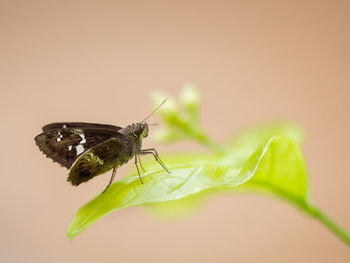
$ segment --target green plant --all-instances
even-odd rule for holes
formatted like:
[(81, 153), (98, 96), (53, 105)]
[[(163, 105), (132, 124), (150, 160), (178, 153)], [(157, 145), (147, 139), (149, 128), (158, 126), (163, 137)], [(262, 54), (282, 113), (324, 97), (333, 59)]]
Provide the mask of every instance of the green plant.
[[(287, 201), (321, 222), (346, 243), (350, 247), (350, 236), (334, 222), (308, 200), (308, 181), (305, 161), (300, 146), (304, 137), (303, 131), (296, 125), (286, 122), (281, 122), (263, 125), (240, 132), (222, 145), (217, 144), (209, 137), (201, 126), (199, 120), (199, 114), (200, 98), (198, 90), (192, 85), (187, 85), (183, 90), (180, 97), (180, 104), (182, 108), (171, 98), (158, 112), (165, 124), (155, 137), (160, 141), (167, 142), (174, 142), (187, 139), (193, 140), (205, 146), (211, 151), (207, 154), (197, 153), (186, 153), (174, 155), (161, 155), (171, 171), (170, 175), (163, 170), (153, 161), (146, 162), (147, 171), (143, 175), (144, 184), (141, 184), (135, 171), (130, 176), (116, 182), (104, 193), (98, 196), (79, 209), (68, 231), (68, 235), (71, 239), (102, 217), (114, 211), (132, 206), (149, 205), (158, 212), (178, 212), (185, 209), (193, 209), (199, 201), (198, 197), (209, 193), (214, 189), (226, 189), (252, 191), (275, 196)], [(153, 98), (156, 106), (165, 96), (157, 93)]]

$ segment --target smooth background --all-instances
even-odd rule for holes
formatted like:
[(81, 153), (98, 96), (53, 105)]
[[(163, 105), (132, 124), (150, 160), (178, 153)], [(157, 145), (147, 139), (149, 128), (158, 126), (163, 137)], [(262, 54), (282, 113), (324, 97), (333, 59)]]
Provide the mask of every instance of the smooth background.
[[(160, 90), (176, 96), (184, 82), (191, 80), (200, 88), (203, 96), (202, 113), (203, 125), (217, 141), (222, 141), (236, 130), (261, 121), (276, 119), (288, 119), (299, 123), (307, 130), (308, 139), (304, 147), (312, 182), (312, 200), (344, 227), (350, 231), (349, 116), (350, 74), (350, 1), (152, 1), (69, 1), (2, 1), (0, 3), (0, 17), (1, 165), (0, 202), (1, 207), (0, 262), (7, 262), (245, 262), (350, 262), (350, 250), (331, 233), (317, 222), (301, 214), (294, 208), (279, 201), (260, 196), (223, 195), (213, 199), (193, 216), (169, 222), (156, 219), (139, 207), (123, 210), (106, 217), (79, 236), (71, 243), (65, 233), (78, 207), (100, 192), (108, 181), (109, 176), (102, 176), (76, 189), (66, 182), (67, 171), (43, 156), (35, 146), (33, 139), (43, 124), (55, 121), (84, 121), (109, 123), (123, 126), (142, 119), (151, 109), (149, 95), (152, 90)], [(171, 146), (158, 145), (148, 139), (144, 145), (155, 146), (163, 153), (181, 149), (206, 151), (190, 142)], [(121, 170), (117, 177), (121, 177), (126, 170)]]

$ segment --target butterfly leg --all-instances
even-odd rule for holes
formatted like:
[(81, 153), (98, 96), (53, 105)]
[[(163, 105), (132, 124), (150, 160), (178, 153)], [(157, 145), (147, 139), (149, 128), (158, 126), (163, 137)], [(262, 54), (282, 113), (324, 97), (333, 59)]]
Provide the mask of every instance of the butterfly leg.
[(116, 174), (117, 168), (117, 162), (116, 162), (114, 167), (113, 170), (112, 175), (110, 179), (109, 183), (105, 189), (102, 193), (103, 193), (107, 190), (114, 180)]
[(170, 172), (163, 162), (160, 158), (156, 150), (157, 149), (151, 148), (149, 149), (145, 149), (141, 150), (140, 154), (152, 154), (156, 160), (163, 168), (163, 169), (169, 173), (170, 173)]
[(142, 164), (141, 159), (139, 155), (137, 155), (138, 160), (138, 164), (139, 163), (141, 168), (144, 173), (145, 171), (145, 169)]
[(139, 155), (135, 154), (135, 163), (137, 170), (139, 178), (142, 184), (143, 184), (143, 183), (140, 173), (138, 165), (138, 156)]

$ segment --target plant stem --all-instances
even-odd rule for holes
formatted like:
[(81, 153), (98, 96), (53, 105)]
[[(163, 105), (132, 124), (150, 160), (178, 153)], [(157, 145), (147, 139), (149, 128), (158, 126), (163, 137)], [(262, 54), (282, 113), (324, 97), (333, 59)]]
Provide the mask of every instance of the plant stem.
[(306, 201), (297, 197), (289, 192), (286, 191), (272, 184), (267, 183), (259, 180), (255, 180), (253, 178), (247, 183), (251, 186), (256, 186), (259, 188), (264, 188), (269, 190), (274, 193), (278, 196), (285, 200), (301, 209), (305, 213), (321, 222), (325, 226), (345, 243), (350, 247), (350, 235), (335, 222), (327, 216), (318, 208), (312, 205)]
[(200, 135), (202, 136), (197, 136), (196, 138), (198, 142), (199, 142), (205, 146), (210, 150), (216, 154), (220, 156), (222, 156), (224, 155), (224, 151), (220, 145), (215, 142), (208, 136), (204, 134)]
[(185, 125), (184, 123), (182, 127), (185, 131), (185, 133), (190, 134), (191, 137), (198, 142), (206, 147), (211, 151), (217, 155), (222, 157), (225, 153), (225, 151), (221, 145), (217, 143), (209, 137), (201, 126), (197, 123), (186, 123)]
[(350, 247), (350, 235), (343, 229), (338, 225), (331, 219), (322, 212), (319, 208), (312, 206), (308, 205), (310, 206), (305, 206), (301, 207), (301, 209), (311, 216), (317, 219), (318, 220), (325, 226), (341, 239)]

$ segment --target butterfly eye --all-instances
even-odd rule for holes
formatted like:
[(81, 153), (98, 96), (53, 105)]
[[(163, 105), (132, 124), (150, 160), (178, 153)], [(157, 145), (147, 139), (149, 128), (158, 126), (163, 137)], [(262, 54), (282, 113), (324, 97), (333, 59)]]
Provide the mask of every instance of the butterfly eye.
[(148, 135), (148, 130), (149, 132), (148, 127), (147, 125), (143, 130), (142, 135), (143, 137), (147, 137)]

